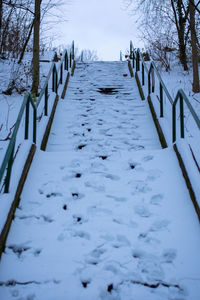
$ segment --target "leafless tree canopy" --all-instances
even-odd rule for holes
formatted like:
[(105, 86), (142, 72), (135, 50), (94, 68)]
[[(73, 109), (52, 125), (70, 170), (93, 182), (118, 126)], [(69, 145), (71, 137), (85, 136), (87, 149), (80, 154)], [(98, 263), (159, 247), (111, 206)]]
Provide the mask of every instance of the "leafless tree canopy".
[(188, 63), (192, 62), (193, 70), (193, 92), (199, 92), (199, 84), (198, 67), (200, 47), (199, 46), (200, 12), (200, 0), (124, 0), (127, 9), (133, 13), (137, 11), (140, 15), (138, 23), (141, 30), (141, 37), (144, 41), (146, 47), (149, 51), (154, 59), (159, 60), (164, 67), (168, 70), (171, 68), (171, 63), (172, 53), (179, 58), (181, 64), (185, 70), (188, 70)]

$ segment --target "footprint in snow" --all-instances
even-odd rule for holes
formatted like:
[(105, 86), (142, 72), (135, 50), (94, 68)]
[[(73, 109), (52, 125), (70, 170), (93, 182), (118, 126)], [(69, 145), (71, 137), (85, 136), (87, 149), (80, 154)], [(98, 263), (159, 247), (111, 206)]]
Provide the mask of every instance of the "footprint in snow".
[(25, 254), (23, 253), (31, 249), (32, 248), (26, 245), (30, 242), (27, 242), (23, 244), (11, 244), (7, 246), (6, 245), (6, 249), (8, 249), (12, 250), (14, 254), (16, 254), (18, 258), (21, 258), (22, 254)]
[(147, 244), (155, 245), (156, 244), (160, 244), (160, 240), (155, 238), (151, 236), (149, 232), (143, 232), (138, 235), (138, 239), (146, 243)]
[(157, 179), (161, 176), (162, 172), (159, 170), (150, 170), (148, 173), (147, 180), (149, 181), (153, 181)]
[(33, 253), (34, 256), (37, 257), (39, 256), (42, 251), (42, 249), (38, 248), (39, 249), (35, 249)]
[(165, 279), (164, 278), (164, 272), (159, 261), (155, 258), (143, 258), (138, 262), (138, 266), (137, 266), (141, 273), (145, 276), (148, 281), (161, 280)]
[(147, 208), (142, 205), (138, 205), (134, 207), (134, 209), (135, 213), (139, 215), (140, 217), (144, 217), (146, 218), (150, 216), (151, 214), (148, 209), (149, 208)]
[(162, 254), (162, 262), (169, 263), (173, 263), (173, 262), (177, 255), (177, 251), (174, 249), (165, 249)]
[(78, 200), (82, 199), (85, 195), (81, 193), (77, 192), (73, 192), (71, 193), (73, 200)]
[(85, 240), (90, 240), (90, 234), (86, 232), (82, 231), (76, 231), (73, 233), (73, 237), (77, 237), (87, 239)]
[(115, 181), (120, 180), (120, 177), (116, 175), (110, 174), (105, 174), (104, 176), (107, 178)]
[(127, 246), (130, 246), (130, 242), (129, 241), (125, 236), (121, 235), (117, 235), (116, 238), (115, 242), (113, 243), (112, 244), (113, 247), (115, 248), (119, 248)]
[(161, 194), (157, 194), (153, 196), (152, 195), (150, 202), (152, 205), (160, 205), (160, 203), (161, 203), (163, 199), (163, 195)]
[(144, 159), (141, 159), (145, 162), (147, 162), (153, 160), (154, 156), (150, 155), (148, 155), (142, 158)]
[(98, 258), (99, 259), (106, 251), (106, 249), (105, 249), (100, 246), (101, 247), (98, 247), (91, 252), (90, 255), (91, 257)]
[(151, 225), (150, 230), (151, 231), (155, 232), (157, 231), (161, 231), (167, 229), (168, 226), (170, 222), (167, 220), (159, 220), (161, 221), (157, 221)]
[(86, 182), (85, 183), (85, 187), (91, 188), (95, 190), (97, 192), (104, 192), (105, 190), (105, 186), (97, 184), (99, 183), (94, 181), (92, 182), (88, 181)]
[(82, 224), (88, 221), (87, 220), (86, 218), (85, 218), (81, 215), (73, 215), (74, 223), (75, 224)]
[(138, 193), (146, 193), (151, 191), (151, 188), (148, 187), (147, 183), (141, 180), (142, 181), (130, 181), (129, 183), (133, 189), (132, 195), (134, 195)]
[(128, 200), (124, 197), (119, 197), (110, 195), (106, 195), (106, 197), (110, 198), (118, 202), (125, 202)]

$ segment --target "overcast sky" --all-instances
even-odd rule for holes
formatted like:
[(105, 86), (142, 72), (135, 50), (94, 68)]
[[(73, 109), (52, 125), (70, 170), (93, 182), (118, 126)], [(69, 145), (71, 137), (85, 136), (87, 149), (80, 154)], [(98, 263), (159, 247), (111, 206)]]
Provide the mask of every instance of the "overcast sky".
[(124, 0), (72, 0), (65, 8), (65, 17), (68, 21), (60, 24), (59, 31), (59, 37), (56, 41), (57, 44), (69, 44), (73, 39), (78, 48), (83, 49), (97, 50), (97, 53), (100, 59), (105, 60), (119, 60), (119, 54), (121, 49), (124, 53), (129, 46), (130, 39), (139, 46), (139, 42), (137, 30), (134, 18), (129, 16), (127, 11), (123, 10), (124, 4)]

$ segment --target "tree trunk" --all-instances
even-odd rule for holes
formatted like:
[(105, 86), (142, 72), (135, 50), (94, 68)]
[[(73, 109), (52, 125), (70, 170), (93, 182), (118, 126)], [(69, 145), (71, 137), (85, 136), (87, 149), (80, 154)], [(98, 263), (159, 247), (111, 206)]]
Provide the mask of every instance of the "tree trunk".
[(192, 55), (193, 73), (193, 80), (192, 89), (194, 93), (199, 93), (200, 91), (199, 80), (198, 61), (198, 57), (197, 40), (195, 24), (195, 11), (194, 0), (190, 0), (189, 4), (190, 20), (191, 41), (192, 51)]
[(33, 69), (32, 84), (32, 88), (31, 92), (36, 95), (38, 94), (39, 78), (39, 47), (40, 29), (40, 5), (41, 1), (39, 0), (35, 0), (35, 5), (34, 24), (34, 29), (33, 48)]
[(177, 1), (171, 0), (171, 5), (173, 10), (176, 27), (178, 36), (179, 55), (179, 57), (180, 61), (184, 68), (184, 70), (188, 70), (187, 62), (186, 47), (185, 34), (185, 30), (186, 18), (183, 11), (182, 0), (175, 0)]
[(24, 55), (26, 48), (31, 36), (34, 24), (34, 20), (33, 20), (29, 30), (29, 33), (26, 39), (20, 55), (20, 57), (18, 61), (18, 64), (20, 64), (24, 56)]
[(186, 49), (185, 36), (185, 28), (186, 18), (184, 17), (182, 5), (182, 0), (177, 0), (177, 5), (179, 20), (179, 31), (178, 33), (179, 45), (180, 61), (184, 68), (184, 70), (188, 70), (187, 61)]
[(2, 19), (3, 11), (3, 7), (2, 0), (0, 0), (0, 39), (1, 41), (1, 37), (2, 25)]

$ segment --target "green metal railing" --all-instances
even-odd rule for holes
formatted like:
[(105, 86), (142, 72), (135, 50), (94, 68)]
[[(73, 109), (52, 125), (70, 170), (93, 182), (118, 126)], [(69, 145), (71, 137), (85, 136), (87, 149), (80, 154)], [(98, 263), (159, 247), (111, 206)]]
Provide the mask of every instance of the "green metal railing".
[[(37, 144), (36, 143), (37, 139), (37, 113), (39, 105), (42, 105), (42, 109), (44, 110), (44, 115), (48, 117), (48, 104), (50, 80), (52, 76), (52, 91), (57, 93), (59, 85), (63, 83), (63, 70), (68, 71), (73, 64), (74, 56), (74, 42), (72, 42), (70, 53), (70, 59), (67, 50), (64, 53), (62, 59), (59, 64), (57, 69), (55, 62), (52, 64), (45, 82), (35, 104), (34, 99), (30, 93), (24, 96), (24, 99), (18, 115), (16, 123), (8, 146), (2, 163), (0, 169), (0, 188), (2, 185), (2, 181), (4, 178), (4, 193), (8, 193), (9, 189), (11, 174), (14, 158), (15, 147), (16, 143), (17, 135), (19, 131), (20, 124), (22, 123), (23, 115), (25, 118), (25, 127), (24, 138), (26, 141), (29, 137), (30, 121), (30, 104), (33, 111), (33, 122), (32, 126), (33, 132), (32, 137), (33, 143)], [(41, 104), (43, 98), (44, 100), (43, 104)]]
[[(159, 91), (160, 113), (160, 118), (164, 118), (164, 94), (171, 105), (172, 109), (172, 143), (176, 142), (177, 133), (177, 129), (176, 110), (178, 102), (179, 102), (180, 106), (180, 137), (183, 138), (185, 137), (184, 114), (184, 104), (186, 105), (198, 129), (200, 129), (200, 120), (194, 110), (189, 100), (182, 89), (179, 89), (174, 100), (172, 98), (166, 86), (163, 81), (159, 72), (154, 62), (150, 62), (149, 68), (144, 60), (144, 59), (142, 54), (138, 48), (135, 52), (132, 41), (130, 43), (130, 59), (132, 63), (132, 68), (135, 69), (135, 72), (141, 72), (142, 82), (143, 87), (148, 81), (148, 96), (155, 92), (155, 74), (157, 78), (159, 85)], [(145, 74), (147, 78), (146, 81)]]

